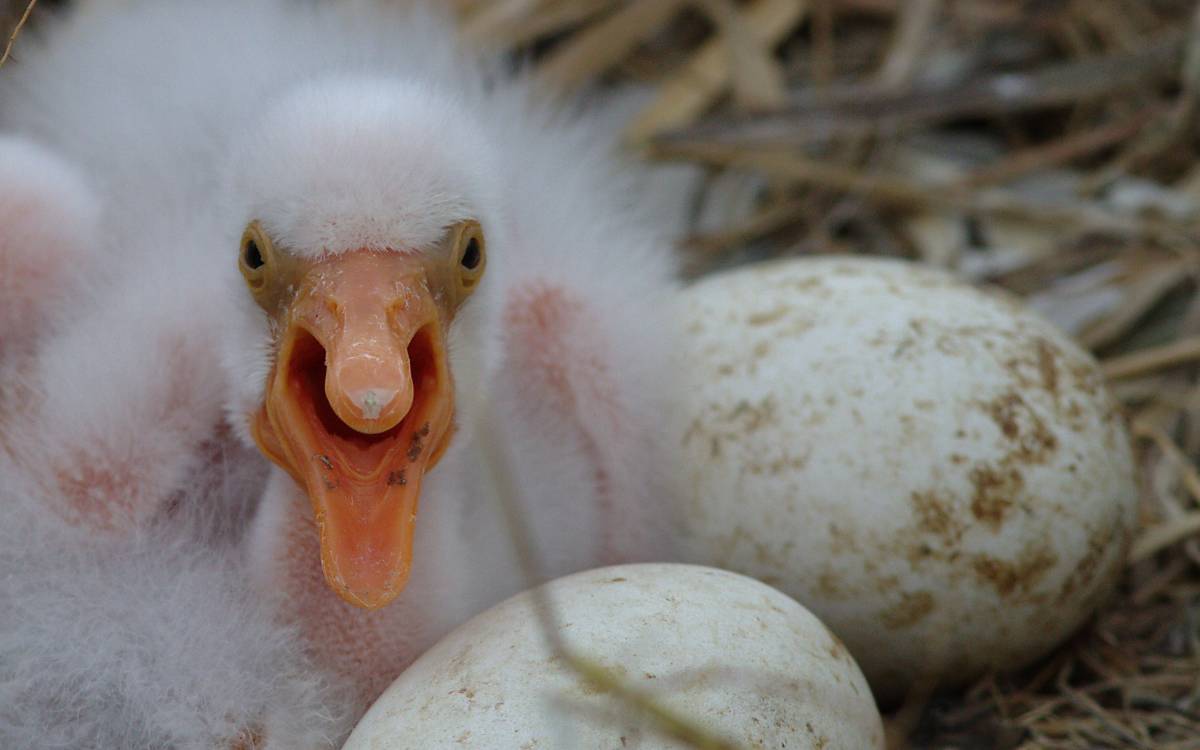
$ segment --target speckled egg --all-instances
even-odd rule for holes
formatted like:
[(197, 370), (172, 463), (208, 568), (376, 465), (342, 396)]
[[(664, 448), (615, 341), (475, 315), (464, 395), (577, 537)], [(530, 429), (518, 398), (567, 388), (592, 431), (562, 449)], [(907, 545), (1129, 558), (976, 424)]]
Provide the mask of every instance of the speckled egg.
[(1009, 670), (1029, 663), (1071, 634), (1112, 590), (1134, 532), (1136, 491), (1131, 447), (1120, 415), (1094, 360), (1057, 329), (1002, 292), (979, 290), (935, 269), (898, 261), (826, 258), (774, 262), (715, 276), (689, 287), (679, 300), (683, 337), (672, 415), (689, 561), (740, 571), (781, 589), (806, 605), (846, 642), (881, 699), (893, 700), (918, 679), (960, 684), (991, 670)]
[[(557, 632), (571, 650), (605, 667), (636, 689), (711, 733), (747, 747), (865, 750), (884, 748), (881, 721), (865, 679), (842, 644), (803, 607), (771, 587), (730, 572), (687, 565), (643, 564), (598, 569), (555, 580), (544, 589), (552, 603)], [(606, 693), (579, 679), (548, 646), (532, 596), (526, 591), (463, 624), (421, 657), (385, 692), (361, 721), (342, 750), (427, 750), (431, 748), (510, 750), (540, 748), (668, 750), (681, 747)]]

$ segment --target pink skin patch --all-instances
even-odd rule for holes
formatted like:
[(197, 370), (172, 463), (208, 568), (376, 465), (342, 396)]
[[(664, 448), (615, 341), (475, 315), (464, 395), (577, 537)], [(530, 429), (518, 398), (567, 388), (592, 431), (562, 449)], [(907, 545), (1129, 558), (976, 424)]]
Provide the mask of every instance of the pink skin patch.
[[(0, 444), (13, 456), (16, 466), (40, 485), (45, 503), (67, 523), (100, 532), (119, 534), (130, 532), (150, 521), (182, 492), (190, 473), (214, 459), (213, 447), (204, 445), (220, 438), (220, 408), (202, 393), (212, 389), (198, 363), (208, 356), (204, 343), (166, 332), (156, 349), (162, 353), (161, 369), (138, 395), (140, 402), (133, 406), (102, 391), (74, 403), (84, 423), (108, 425), (108, 430), (71, 429), (46, 418), (44, 410), (56, 393), (27, 393), (8, 410), (0, 410)], [(83, 353), (78, 367), (86, 372), (88, 351)], [(26, 363), (36, 372), (32, 360)]]
[[(567, 422), (578, 432), (588, 463), (592, 466), (602, 517), (612, 519), (616, 506), (612, 494), (612, 484), (597, 432), (604, 434), (606, 440), (619, 440), (626, 431), (616, 385), (611, 373), (614, 363), (607, 354), (613, 351), (592, 312), (583, 301), (564, 288), (545, 281), (534, 281), (514, 290), (506, 307), (504, 321), (511, 365), (520, 368), (518, 379), (523, 389), (526, 403), (537, 403), (558, 420)], [(616, 539), (616, 523), (605, 523), (601, 531), (601, 565), (619, 562), (621, 558)]]
[(64, 503), (59, 513), (70, 523), (95, 530), (113, 532), (126, 525), (144, 503), (137, 469), (122, 461), (100, 463), (82, 451), (78, 451), (72, 459), (59, 463), (54, 473), (55, 485), (48, 494)]
[[(130, 458), (126, 446), (80, 444), (72, 434), (54, 440), (46, 433), (44, 420), (39, 418), (41, 394), (22, 393), (22, 400), (8, 400), (9, 409), (0, 411), (0, 445), (13, 459), (16, 468), (35, 482), (46, 505), (68, 524), (102, 532), (125, 531), (139, 514), (138, 510), (148, 504), (145, 497), (149, 488), (146, 476)], [(148, 503), (157, 508), (158, 499)]]

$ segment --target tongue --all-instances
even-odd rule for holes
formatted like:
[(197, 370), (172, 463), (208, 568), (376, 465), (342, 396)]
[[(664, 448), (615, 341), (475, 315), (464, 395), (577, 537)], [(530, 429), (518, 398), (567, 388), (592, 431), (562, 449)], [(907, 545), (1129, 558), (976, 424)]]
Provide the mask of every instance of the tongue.
[(328, 584), (348, 603), (370, 609), (382, 607), (394, 599), (405, 587), (410, 573), (415, 523), (423, 462), (414, 462), (369, 480), (358, 478), (339, 468), (330, 457), (320, 456), (313, 460), (307, 483), (320, 533), (323, 571)]

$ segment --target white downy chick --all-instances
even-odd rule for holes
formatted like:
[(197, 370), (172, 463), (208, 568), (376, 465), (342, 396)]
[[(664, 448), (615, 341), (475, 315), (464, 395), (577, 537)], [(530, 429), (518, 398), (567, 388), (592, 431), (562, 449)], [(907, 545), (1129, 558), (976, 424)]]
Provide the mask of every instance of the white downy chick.
[(298, 623), (319, 663), (353, 679), (368, 700), (432, 640), (469, 615), (524, 587), (473, 429), (485, 404), (502, 428), (548, 576), (621, 561), (669, 558), (669, 509), (657, 471), (658, 401), (665, 350), (661, 312), (673, 283), (670, 248), (640, 209), (632, 177), (614, 169), (610, 131), (541, 102), (526, 85), (463, 54), (447, 21), (426, 10), (371, 2), (319, 5), (279, 0), (195, 2), (94, 2), (49, 28), (44, 43), (23, 37), (17, 64), (0, 72), (0, 128), (41, 140), (80, 171), (104, 201), (94, 240), (78, 250), (96, 266), (32, 361), (11, 364), (22, 387), (0, 430), (31, 496), (73, 524), (117, 536), (158, 523), (179, 488), (207, 466), (203, 447), (219, 437), (223, 420), (277, 463), (244, 545), (249, 576), (289, 621)]

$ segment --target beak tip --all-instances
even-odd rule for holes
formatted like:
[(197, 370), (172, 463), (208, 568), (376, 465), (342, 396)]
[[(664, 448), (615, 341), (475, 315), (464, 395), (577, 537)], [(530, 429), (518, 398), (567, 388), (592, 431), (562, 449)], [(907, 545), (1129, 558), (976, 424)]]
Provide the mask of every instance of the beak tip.
[(380, 388), (364, 388), (349, 395), (350, 401), (358, 409), (362, 419), (377, 420), (386, 412), (400, 412), (399, 404), (394, 404), (399, 391)]
[(363, 418), (373, 420), (378, 419), (387, 405), (394, 399), (395, 391), (387, 392), (374, 389), (367, 389), (352, 397), (357, 406)]
[(408, 582), (410, 567), (407, 560), (388, 572), (381, 580), (376, 570), (356, 571), (359, 575), (345, 576), (332, 560), (322, 560), (326, 582), (338, 595), (345, 602), (361, 609), (372, 610), (380, 609), (393, 601), (405, 588)]
[(385, 432), (400, 423), (411, 409), (411, 399), (404, 400), (400, 389), (377, 388), (365, 388), (340, 394), (335, 390), (330, 402), (339, 419), (357, 431), (367, 434), (375, 434)]
[(403, 587), (394, 584), (382, 586), (352, 586), (341, 578), (327, 577), (327, 583), (338, 595), (345, 602), (361, 609), (372, 610), (382, 608), (394, 600)]

